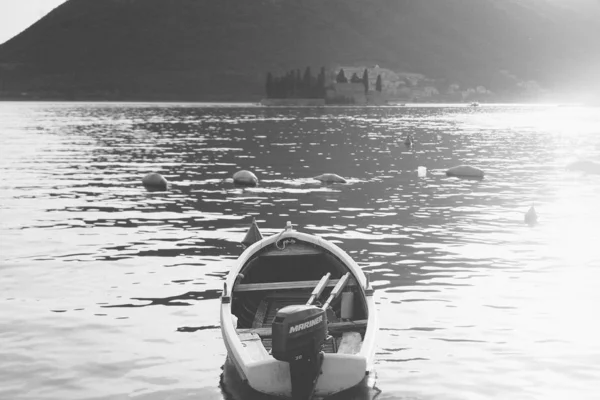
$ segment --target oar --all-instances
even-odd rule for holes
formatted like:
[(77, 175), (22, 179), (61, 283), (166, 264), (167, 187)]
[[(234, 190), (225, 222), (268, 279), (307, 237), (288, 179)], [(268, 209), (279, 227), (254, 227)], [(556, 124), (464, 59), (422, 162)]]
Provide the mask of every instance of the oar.
[(323, 276), (317, 285), (313, 290), (311, 294), (311, 296), (306, 304), (307, 305), (312, 305), (312, 304), (316, 299), (320, 297), (324, 290), (328, 282), (331, 275), (331, 273), (327, 273), (327, 274)]
[(350, 275), (350, 272), (347, 272), (338, 282), (334, 288), (331, 292), (329, 297), (325, 303), (322, 307), (322, 309), (326, 310), (329, 305), (339, 294), (343, 289), (347, 283), (349, 279)]

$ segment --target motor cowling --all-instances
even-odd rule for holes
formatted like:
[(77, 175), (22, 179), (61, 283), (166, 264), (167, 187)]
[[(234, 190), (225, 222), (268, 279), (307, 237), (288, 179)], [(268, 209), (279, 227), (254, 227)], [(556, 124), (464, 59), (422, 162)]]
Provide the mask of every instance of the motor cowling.
[(272, 354), (274, 358), (290, 363), (290, 374), (292, 386), (292, 399), (305, 400), (311, 397), (319, 375), (321, 371), (321, 366), (323, 357), (321, 351), (327, 336), (327, 319), (325, 310), (315, 306), (299, 305), (286, 306), (277, 312), (272, 325)]

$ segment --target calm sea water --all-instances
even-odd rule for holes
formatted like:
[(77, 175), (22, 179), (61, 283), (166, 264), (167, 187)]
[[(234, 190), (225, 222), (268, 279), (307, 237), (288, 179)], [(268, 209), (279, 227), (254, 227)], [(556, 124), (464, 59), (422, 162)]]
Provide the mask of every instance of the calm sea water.
[[(245, 399), (255, 396), (223, 370), (227, 354), (219, 333), (218, 298), (229, 267), (242, 250), (239, 243), (254, 215), (265, 235), (280, 231), (289, 219), (301, 230), (336, 242), (371, 273), (378, 290), (381, 321), (375, 387), (355, 390), (340, 398), (369, 399), (600, 399), (600, 234), (600, 175), (565, 170), (567, 163), (583, 159), (600, 161), (600, 108), (535, 106), (332, 108), (264, 108), (247, 105), (60, 103), (0, 103), (0, 399)], [(445, 177), (446, 168), (469, 163), (487, 171), (483, 181)], [(153, 171), (163, 174), (173, 184), (169, 192), (145, 192), (140, 178)], [(255, 171), (261, 186), (246, 190), (234, 187), (229, 178), (240, 168)], [(311, 178), (327, 171), (349, 178), (347, 185), (322, 186)], [(537, 226), (527, 226), (522, 218), (533, 202), (540, 217)], [(402, 140), (407, 133), (414, 134), (416, 145), (407, 149)], [(428, 177), (418, 178), (417, 166), (428, 168)]]

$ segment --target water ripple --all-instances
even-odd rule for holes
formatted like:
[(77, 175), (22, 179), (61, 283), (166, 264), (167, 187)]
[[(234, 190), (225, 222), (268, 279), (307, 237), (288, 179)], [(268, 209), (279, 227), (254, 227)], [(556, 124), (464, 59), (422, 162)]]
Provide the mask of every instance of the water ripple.
[[(239, 243), (254, 216), (265, 235), (278, 233), (289, 219), (303, 231), (331, 240), (346, 250), (371, 275), (381, 316), (376, 389), (356, 389), (349, 398), (390, 398), (453, 399), (497, 397), (527, 399), (551, 398), (558, 393), (593, 399), (600, 363), (599, 330), (594, 318), (600, 297), (594, 283), (600, 281), (600, 264), (594, 232), (600, 220), (600, 177), (566, 169), (571, 161), (600, 159), (600, 117), (594, 108), (539, 106), (432, 107), (426, 106), (366, 108), (269, 108), (238, 104), (1, 103), (0, 110), (0, 304), (4, 313), (0, 326), (0, 397), (30, 399), (167, 398), (247, 398), (253, 395), (227, 373), (226, 354), (219, 331), (218, 298), (231, 263), (243, 250)], [(446, 177), (447, 167), (469, 163), (486, 170), (485, 178), (476, 180)], [(148, 172), (160, 172), (172, 183), (168, 191), (147, 193), (140, 181)], [(254, 171), (260, 182), (256, 188), (234, 187), (231, 177), (240, 168)], [(328, 172), (344, 176), (346, 184), (323, 185), (312, 177)], [(525, 225), (524, 214), (533, 203), (539, 216), (536, 226)], [(408, 132), (416, 139), (411, 149), (402, 142)], [(419, 177), (417, 167), (426, 166), (427, 177)]]

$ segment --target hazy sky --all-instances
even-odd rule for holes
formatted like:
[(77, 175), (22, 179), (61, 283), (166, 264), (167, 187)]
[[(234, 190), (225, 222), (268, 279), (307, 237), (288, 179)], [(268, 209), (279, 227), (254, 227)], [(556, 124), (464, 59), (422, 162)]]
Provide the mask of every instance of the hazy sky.
[(0, 45), (21, 32), (59, 5), (65, 2), (65, 0), (0, 0)]

